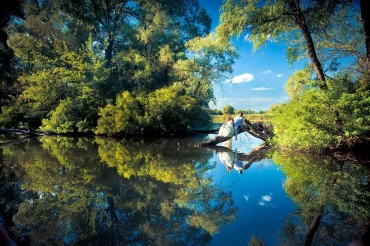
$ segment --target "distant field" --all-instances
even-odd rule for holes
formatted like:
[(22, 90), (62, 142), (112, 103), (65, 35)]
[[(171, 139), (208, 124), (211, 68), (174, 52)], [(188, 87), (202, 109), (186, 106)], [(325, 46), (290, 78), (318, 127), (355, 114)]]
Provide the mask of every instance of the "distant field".
[[(269, 122), (270, 120), (271, 115), (269, 114), (245, 114), (244, 117), (248, 120), (252, 122), (260, 121), (261, 122)], [(212, 118), (213, 123), (222, 123), (226, 120), (227, 116), (225, 115), (213, 115)], [(235, 118), (235, 115), (234, 116)]]

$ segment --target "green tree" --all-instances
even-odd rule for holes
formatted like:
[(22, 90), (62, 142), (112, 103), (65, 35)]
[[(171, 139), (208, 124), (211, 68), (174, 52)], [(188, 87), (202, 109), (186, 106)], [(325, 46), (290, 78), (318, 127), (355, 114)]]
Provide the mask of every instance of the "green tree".
[[(306, 82), (307, 87), (301, 86), (300, 91), (288, 102), (279, 106), (272, 107), (270, 111), (272, 114), (271, 121), (274, 127), (274, 131), (275, 135), (274, 140), (278, 145), (291, 148), (314, 149), (324, 149), (330, 146), (338, 146), (347, 139), (364, 134), (369, 131), (370, 119), (369, 104), (368, 100), (369, 96), (368, 88), (365, 81), (361, 87), (362, 82), (352, 83), (350, 79), (346, 76), (338, 76), (333, 80), (328, 80), (329, 90), (325, 91), (310, 89), (310, 83), (315, 81)], [(341, 121), (338, 127), (337, 114), (341, 116)]]
[(100, 68), (102, 64), (94, 53), (92, 46), (94, 41), (85, 39), (82, 46), (80, 40), (73, 42), (69, 36), (73, 35), (76, 30), (82, 29), (81, 26), (71, 25), (74, 29), (67, 25), (68, 21), (76, 24), (71, 17), (61, 15), (51, 1), (41, 7), (31, 2), (26, 11), (26, 20), (22, 22), (15, 22), (9, 28), (10, 34), (8, 44), (15, 52), (19, 76), (18, 81), (22, 88), (15, 104), (18, 108), (19, 113), (23, 114), (27, 122), (33, 122), (33, 126), (39, 126), (42, 118), (46, 117), (49, 112), (57, 107), (60, 101), (68, 97), (73, 98), (81, 94), (82, 88), (87, 84), (92, 87), (92, 84), (103, 78), (104, 74)]
[(207, 111), (203, 108), (202, 101), (195, 99), (184, 92), (181, 86), (174, 85), (170, 87), (157, 90), (149, 94), (131, 94), (126, 91), (117, 97), (116, 104), (109, 104), (100, 110), (100, 118), (98, 121), (97, 134), (115, 135), (119, 134), (135, 136), (142, 136), (146, 134), (150, 131), (152, 136), (167, 136), (186, 131), (187, 126), (192, 125), (202, 125), (210, 122), (210, 117)]
[(369, 8), (370, 10), (369, 2), (365, 0), (360, 0), (360, 8), (362, 23), (364, 31), (365, 41), (365, 57), (368, 67), (370, 64), (370, 23), (369, 19), (370, 13)]
[(108, 67), (114, 68), (108, 81), (101, 87), (112, 100), (117, 94), (125, 90), (133, 91), (138, 89), (152, 91), (165, 86), (171, 85), (173, 81), (168, 74), (175, 60), (184, 56), (180, 55), (185, 51), (185, 43), (192, 38), (204, 35), (209, 32), (210, 20), (204, 9), (200, 7), (197, 0), (185, 1), (132, 1), (112, 0), (101, 2), (93, 0), (69, 1), (66, 5), (66, 11), (72, 14), (94, 29), (97, 35), (95, 39), (101, 52), (104, 52)]
[[(318, 86), (323, 89), (327, 88), (325, 81), (324, 69), (322, 65), (323, 59), (323, 48), (327, 51), (335, 49), (333, 40), (339, 40), (343, 40), (343, 36), (339, 36), (337, 30), (347, 30), (348, 23), (346, 18), (350, 15), (353, 20), (353, 5), (349, 4), (345, 1), (310, 1), (310, 2), (286, 0), (279, 0), (265, 1), (262, 5), (257, 1), (242, 1), (228, 0), (223, 4), (220, 20), (221, 22), (217, 29), (218, 35), (229, 38), (235, 35), (240, 35), (246, 30), (255, 48), (257, 48), (264, 44), (267, 40), (286, 40), (290, 46), (288, 50), (288, 57), (291, 61), (295, 61), (301, 54), (308, 55), (319, 82)], [(353, 42), (342, 43), (341, 50), (346, 50), (347, 44), (351, 43), (355, 49), (359, 49), (358, 42), (358, 35), (354, 35)], [(359, 22), (352, 22), (353, 29), (359, 30)], [(326, 36), (328, 27), (332, 31)], [(326, 42), (318, 40), (325, 37)], [(335, 39), (330, 33), (336, 33)], [(353, 37), (347, 34), (346, 37)], [(314, 40), (316, 36), (316, 45)]]
[(245, 110), (245, 114), (253, 114), (256, 112), (250, 109), (246, 109), (248, 110)]
[(213, 84), (219, 83), (221, 79), (226, 79), (228, 74), (232, 72), (232, 66), (234, 63), (234, 59), (238, 57), (235, 46), (230, 43), (218, 38), (213, 32), (205, 37), (198, 37), (191, 40), (186, 43), (187, 52), (189, 57), (188, 59), (180, 60), (174, 65), (174, 71), (176, 78), (176, 80), (181, 82), (187, 92), (195, 97), (204, 99), (207, 106), (211, 99), (215, 100), (213, 93)]
[[(363, 53), (363, 33), (366, 33), (366, 24), (361, 27), (360, 9), (364, 11), (361, 15), (363, 19), (367, 12), (362, 9), (365, 5), (358, 6), (354, 1), (312, 1), (272, 0), (261, 3), (257, 1), (241, 1), (227, 0), (222, 7), (221, 22), (217, 29), (218, 36), (229, 39), (235, 35), (241, 35), (244, 31), (256, 49), (270, 40), (279, 41), (286, 41), (288, 45), (287, 56), (291, 64), (301, 58), (309, 57), (310, 63), (304, 69), (295, 73), (288, 81), (285, 88), (292, 99), (275, 111), (275, 115), (272, 121), (274, 128), (277, 143), (285, 146), (310, 149), (315, 148), (321, 149), (330, 146), (337, 146), (348, 137), (366, 132), (368, 128), (368, 112), (363, 111), (363, 107), (356, 103), (359, 108), (350, 107), (353, 111), (363, 113), (365, 117), (356, 116), (357, 124), (347, 118), (351, 115), (343, 106), (343, 98), (356, 97), (362, 104), (366, 101), (361, 88), (368, 82), (367, 71), (363, 67), (353, 72), (353, 63), (347, 66), (339, 63), (340, 59), (350, 57), (362, 67)], [(358, 128), (353, 132), (355, 124)], [(345, 81), (352, 81), (348, 85)], [(324, 92), (318, 92), (318, 88)], [(316, 78), (312, 79), (314, 73)], [(349, 31), (348, 26), (352, 27)]]
[(234, 110), (235, 111), (233, 107), (230, 105), (226, 105), (222, 110), (222, 112), (224, 115), (229, 114), (234, 114)]
[[(196, 53), (195, 46), (200, 46), (197, 36), (204, 36), (209, 32), (210, 18), (196, 0), (186, 1), (129, 1), (111, 0), (102, 2), (91, 0), (62, 2), (57, 0), (42, 2), (33, 1), (22, 3), (25, 13), (24, 20), (12, 21), (7, 30), (9, 47), (14, 50), (15, 57), (14, 61), (18, 87), (13, 102), (2, 109), (1, 124), (9, 126), (25, 121), (31, 127), (43, 125), (42, 129), (59, 133), (81, 132), (92, 131), (97, 121), (96, 109), (107, 104), (112, 105), (120, 94), (124, 91), (142, 96), (142, 105), (149, 105), (145, 98), (162, 88), (174, 86), (185, 92), (180, 93), (185, 103), (181, 110), (192, 113), (181, 114), (182, 118), (180, 126), (184, 129), (184, 123), (194, 119), (194, 125), (207, 119), (207, 115), (198, 118), (194, 117), (195, 107), (206, 113), (209, 101), (214, 97), (211, 80), (217, 77), (211, 73), (229, 72), (231, 68), (229, 55), (233, 55), (233, 47), (224, 45), (225, 52), (215, 46), (222, 44), (213, 42), (208, 48), (205, 61), (215, 61), (215, 65), (202, 78), (202, 88), (194, 90), (187, 82), (194, 80), (205, 67), (198, 66), (194, 73), (188, 72), (180, 78), (176, 64), (180, 61), (195, 59)], [(178, 115), (169, 120), (164, 117), (146, 117), (147, 122), (139, 122), (146, 127), (149, 121), (158, 125), (163, 133), (165, 127), (169, 128)], [(173, 108), (172, 112), (178, 110), (179, 105), (167, 105)], [(142, 109), (144, 113), (150, 109)], [(92, 96), (91, 101), (86, 95)], [(191, 59), (185, 55), (191, 54)], [(206, 42), (201, 43), (206, 46)]]
[[(8, 126), (24, 122), (33, 129), (40, 126), (42, 130), (58, 133), (91, 132), (97, 126), (99, 117), (103, 117), (96, 132), (100, 134), (132, 134), (145, 131), (151, 127), (159, 134), (176, 134), (186, 130), (187, 125), (197, 125), (209, 122), (208, 107), (210, 101), (215, 100), (212, 87), (232, 71), (231, 67), (237, 55), (235, 47), (228, 41), (219, 38), (214, 34), (208, 34), (211, 20), (197, 0), (185, 1), (140, 1), (110, 0), (102, 2), (94, 0), (70, 1), (51, 0), (42, 2), (34, 1), (21, 2), (24, 12), (24, 20), (19, 19), (12, 21), (7, 29), (9, 47), (15, 51), (14, 66), (17, 89), (14, 100), (2, 109), (0, 124)], [(130, 114), (126, 110), (118, 109), (112, 105), (124, 105), (129, 103), (137, 112), (135, 117), (119, 117), (120, 113)], [(122, 101), (121, 95), (125, 92), (129, 93), (126, 103)], [(168, 96), (167, 92), (178, 96), (182, 106), (172, 95)], [(109, 113), (110, 109), (114, 110), (116, 119)], [(97, 114), (97, 108), (102, 108), (101, 115)], [(159, 109), (156, 104), (166, 106)]]

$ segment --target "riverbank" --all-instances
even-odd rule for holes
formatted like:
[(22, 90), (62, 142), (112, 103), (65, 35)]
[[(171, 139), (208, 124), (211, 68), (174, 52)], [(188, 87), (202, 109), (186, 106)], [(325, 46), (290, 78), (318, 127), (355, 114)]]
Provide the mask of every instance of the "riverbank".
[(343, 161), (348, 161), (365, 164), (370, 167), (370, 131), (362, 135), (350, 137), (345, 140), (337, 147), (331, 147), (326, 150), (326, 152), (334, 157), (338, 160)]

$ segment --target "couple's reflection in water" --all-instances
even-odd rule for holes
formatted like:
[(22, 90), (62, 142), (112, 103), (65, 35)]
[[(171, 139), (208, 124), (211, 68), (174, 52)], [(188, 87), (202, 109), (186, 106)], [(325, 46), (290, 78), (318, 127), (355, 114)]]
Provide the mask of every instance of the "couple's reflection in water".
[(244, 153), (240, 153), (236, 150), (238, 149), (232, 150), (231, 143), (231, 139), (222, 143), (222, 146), (215, 146), (215, 151), (217, 154), (221, 162), (225, 165), (226, 169), (229, 173), (234, 169), (236, 171), (240, 174), (242, 174), (244, 170), (248, 169), (251, 165), (253, 162), (248, 161), (244, 161), (242, 160), (244, 155)]

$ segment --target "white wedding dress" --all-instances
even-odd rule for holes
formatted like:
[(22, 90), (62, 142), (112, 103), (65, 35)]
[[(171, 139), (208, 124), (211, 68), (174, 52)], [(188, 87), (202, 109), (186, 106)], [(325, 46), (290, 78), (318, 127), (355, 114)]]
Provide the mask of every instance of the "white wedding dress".
[(222, 125), (219, 130), (218, 135), (218, 136), (223, 137), (232, 137), (234, 134), (234, 128), (232, 124), (232, 123), (231, 119), (230, 121), (227, 121), (226, 124)]

